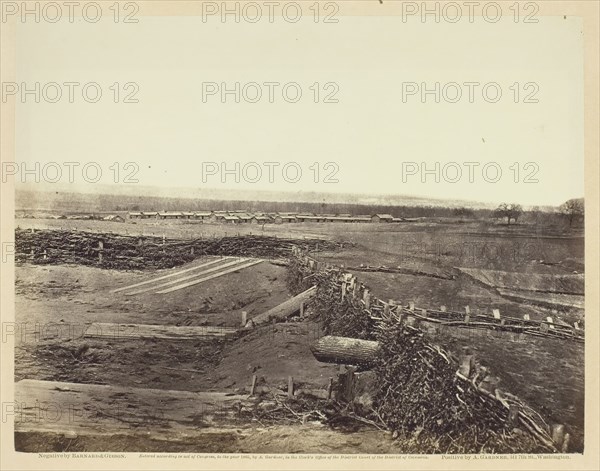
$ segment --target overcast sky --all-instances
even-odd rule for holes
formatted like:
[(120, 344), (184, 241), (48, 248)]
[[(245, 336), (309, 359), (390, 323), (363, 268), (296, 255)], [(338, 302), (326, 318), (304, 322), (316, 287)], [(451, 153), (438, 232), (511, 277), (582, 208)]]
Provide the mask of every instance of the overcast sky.
[[(579, 18), (540, 17), (537, 24), (514, 23), (510, 18), (495, 24), (477, 21), (472, 24), (401, 22), (399, 17), (340, 17), (337, 24), (314, 23), (310, 17), (295, 24), (280, 21), (269, 23), (202, 22), (200, 17), (141, 17), (138, 24), (118, 24), (104, 19), (98, 23), (17, 24), (17, 82), (97, 82), (104, 93), (99, 103), (86, 103), (78, 87), (72, 104), (65, 95), (58, 103), (28, 102), (17, 106), (16, 145), (18, 162), (97, 162), (104, 174), (101, 183), (110, 183), (114, 176), (113, 162), (119, 162), (121, 183), (132, 167), (123, 170), (125, 162), (134, 162), (138, 169), (134, 177), (141, 185), (261, 189), (280, 191), (315, 191), (413, 195), (492, 202), (513, 201), (531, 205), (555, 204), (583, 195), (583, 40)], [(204, 82), (259, 83), (264, 96), (258, 103), (236, 102), (231, 94), (223, 104), (219, 94), (203, 97)], [(462, 99), (453, 104), (429, 94), (423, 104), (419, 93), (403, 97), (403, 83), (461, 83)], [(236, 183), (232, 173), (222, 185), (220, 170), (203, 176), (203, 170), (216, 171), (211, 162), (247, 166)], [(117, 104), (110, 86), (115, 83), (136, 82), (138, 103), (121, 103), (129, 90), (122, 90)], [(291, 81), (300, 85), (303, 97), (296, 103), (288, 103), (282, 96), (282, 85)], [(497, 82), (503, 93), (498, 103), (489, 103), (482, 95), (483, 84)], [(420, 164), (434, 171), (439, 162), (440, 182), (431, 173), (423, 184)], [(265, 82), (279, 82), (271, 104)], [(471, 104), (465, 82), (479, 82)], [(323, 103), (325, 95), (335, 90), (336, 103)], [(314, 82), (320, 83), (319, 103), (314, 103)], [(257, 182), (256, 166), (247, 163), (256, 162), (264, 172)], [(454, 98), (456, 89), (446, 88), (449, 100)], [(537, 103), (524, 103), (530, 92)], [(515, 81), (521, 91), (515, 104)], [(303, 175), (293, 184), (298, 167)], [(248, 96), (254, 98), (255, 89), (247, 88)], [(272, 182), (265, 161), (273, 168)], [(75, 172), (76, 184), (83, 178)], [(324, 183), (327, 174), (333, 182)]]

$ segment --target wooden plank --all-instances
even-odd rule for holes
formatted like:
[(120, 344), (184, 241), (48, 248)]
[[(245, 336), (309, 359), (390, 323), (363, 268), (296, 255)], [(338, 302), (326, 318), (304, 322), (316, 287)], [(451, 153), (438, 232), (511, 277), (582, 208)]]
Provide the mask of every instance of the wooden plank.
[(317, 291), (316, 285), (305, 291), (264, 312), (251, 319), (252, 325), (260, 325), (269, 322), (269, 319), (278, 320), (284, 319), (301, 310), (302, 305), (306, 306), (316, 295)]
[(223, 424), (231, 424), (241, 403), (248, 397), (227, 392), (196, 392), (135, 388), (92, 384), (67, 383), (26, 379), (15, 383), (14, 422), (16, 432), (50, 432), (60, 434), (68, 432), (80, 435), (104, 435), (141, 433), (152, 438), (170, 438), (174, 436), (192, 436), (208, 427)]
[(206, 338), (206, 339), (230, 336), (237, 332), (237, 328), (214, 326), (180, 326), (135, 324), (94, 323), (89, 326), (84, 335), (87, 338), (109, 338), (114, 340), (139, 338), (183, 340), (188, 339), (192, 339), (196, 340)]
[(163, 294), (168, 293), (189, 287), (224, 275), (258, 264), (263, 262), (263, 260), (253, 260), (244, 264), (235, 266), (229, 269), (210, 276), (179, 285), (163, 290), (156, 292), (159, 294)]
[(140, 294), (157, 289), (161, 289), (171, 285), (177, 284), (187, 280), (189, 280), (230, 267), (237, 264), (241, 264), (247, 261), (249, 259), (236, 259), (231, 261), (221, 264), (215, 267), (209, 268), (199, 273), (196, 273), (163, 283), (159, 285), (152, 286), (132, 293), (128, 293), (127, 296), (136, 295)]
[(227, 260), (232, 257), (224, 257), (226, 258), (212, 260), (190, 268), (182, 270), (159, 277), (155, 278), (124, 287), (118, 288), (109, 292), (116, 293), (122, 291), (156, 282), (176, 276), (205, 267), (218, 262)]

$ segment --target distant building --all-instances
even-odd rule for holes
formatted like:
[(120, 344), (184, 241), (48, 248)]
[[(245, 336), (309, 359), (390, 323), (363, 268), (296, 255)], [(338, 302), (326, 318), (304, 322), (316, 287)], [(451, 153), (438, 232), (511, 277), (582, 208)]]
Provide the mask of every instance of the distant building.
[(227, 215), (227, 213), (219, 212), (215, 212), (217, 211), (213, 212), (209, 218), (210, 221), (213, 222), (225, 222), (225, 218)]
[(371, 222), (379, 223), (384, 222), (386, 223), (393, 222), (393, 216), (389, 214), (375, 214), (371, 216)]
[(239, 222), (242, 223), (250, 223), (253, 217), (253, 215), (246, 213), (236, 213), (235, 216), (237, 216), (239, 218)]
[(209, 220), (213, 213), (211, 212), (213, 211), (195, 211), (194, 214), (193, 218), (196, 219), (205, 220)]
[(251, 224), (264, 224), (273, 222), (271, 218), (269, 216), (263, 215), (254, 215), (250, 221)]
[(288, 223), (297, 222), (297, 220), (296, 216), (288, 214), (277, 214), (273, 216), (273, 222), (276, 224)]
[(167, 212), (163, 211), (158, 213), (158, 217), (162, 219), (180, 219), (184, 218), (184, 216), (182, 212), (169, 211)]

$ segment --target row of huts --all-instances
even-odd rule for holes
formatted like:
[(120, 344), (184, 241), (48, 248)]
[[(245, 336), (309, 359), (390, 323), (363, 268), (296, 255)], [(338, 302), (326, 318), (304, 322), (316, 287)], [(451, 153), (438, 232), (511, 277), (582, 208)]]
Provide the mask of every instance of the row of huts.
[(140, 212), (129, 212), (129, 219), (167, 219), (174, 220), (181, 219), (194, 220), (211, 223), (250, 224), (263, 224), (272, 223), (277, 224), (288, 223), (311, 222), (376, 223), (381, 223), (402, 222), (403, 218), (396, 218), (389, 214), (379, 214), (355, 216), (348, 214), (312, 214), (290, 213), (254, 213), (239, 211), (195, 211), (191, 212), (181, 211), (144, 211)]

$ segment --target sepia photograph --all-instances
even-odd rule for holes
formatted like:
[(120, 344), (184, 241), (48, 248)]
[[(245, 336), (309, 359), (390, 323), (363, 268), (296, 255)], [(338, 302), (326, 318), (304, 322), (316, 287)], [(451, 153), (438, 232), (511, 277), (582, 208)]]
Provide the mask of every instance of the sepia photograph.
[(2, 470), (68, 469), (598, 469), (598, 18), (600, 2), (511, 1), (483, 2), (361, 0), (316, 1), (1, 1), (1, 66)]

